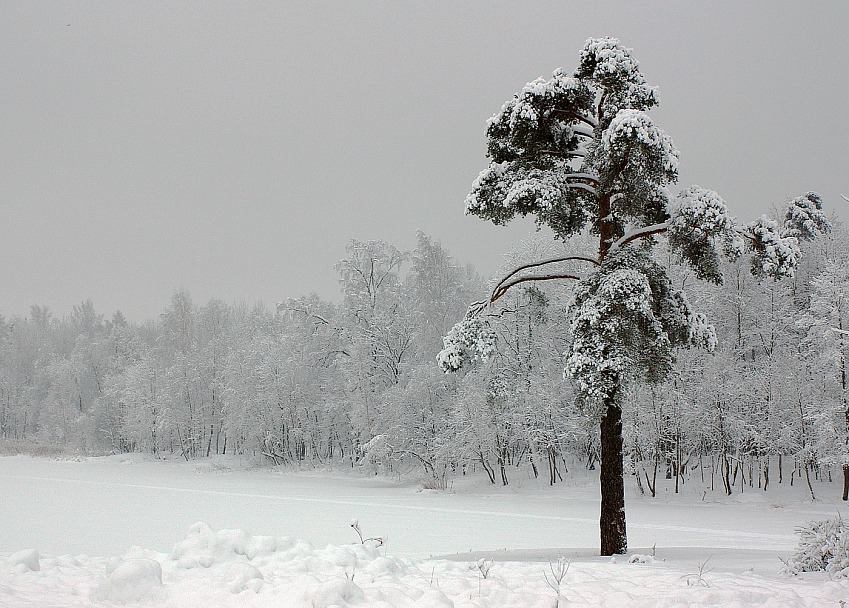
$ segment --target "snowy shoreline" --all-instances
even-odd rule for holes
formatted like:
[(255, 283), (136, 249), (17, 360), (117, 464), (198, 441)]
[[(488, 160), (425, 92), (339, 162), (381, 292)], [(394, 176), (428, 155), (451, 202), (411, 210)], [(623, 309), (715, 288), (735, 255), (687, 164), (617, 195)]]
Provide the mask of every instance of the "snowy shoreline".
[[(571, 563), (561, 582), (561, 606), (836, 606), (849, 599), (849, 581), (832, 581), (820, 573), (791, 577), (780, 575), (780, 557), (789, 555), (796, 541), (793, 529), (809, 520), (831, 516), (842, 506), (839, 500), (806, 501), (797, 487), (706, 502), (696, 489), (675, 497), (652, 499), (629, 496), (629, 528), (632, 550), (628, 557), (602, 558), (595, 555), (597, 494), (592, 475), (578, 474), (556, 489), (530, 479), (506, 489), (474, 479), (462, 480), (452, 492), (421, 491), (417, 483), (323, 471), (293, 472), (253, 468), (241, 461), (222, 459), (189, 463), (156, 461), (135, 455), (74, 460), (50, 460), (20, 456), (0, 458), (0, 477), (13, 500), (4, 505), (6, 528), (0, 540), (0, 605), (5, 607), (119, 605), (162, 606), (511, 606), (518, 607), (555, 606), (557, 594), (550, 584), (552, 566), (561, 555)], [(348, 525), (357, 516), (366, 535), (386, 535), (385, 546), (362, 545)], [(31, 515), (33, 503), (40, 503), (38, 521)]]

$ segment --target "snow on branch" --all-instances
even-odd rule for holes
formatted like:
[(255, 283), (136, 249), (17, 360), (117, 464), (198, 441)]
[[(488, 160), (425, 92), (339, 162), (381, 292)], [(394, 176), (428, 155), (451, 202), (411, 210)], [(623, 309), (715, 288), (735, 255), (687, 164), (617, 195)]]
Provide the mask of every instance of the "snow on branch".
[(584, 115), (574, 112), (557, 108), (551, 110), (552, 113), (559, 114), (567, 118), (570, 118), (584, 123), (594, 128), (598, 127), (598, 123), (592, 116)]
[(638, 239), (666, 232), (669, 228), (671, 221), (668, 221), (631, 230), (613, 243), (608, 252), (613, 253), (631, 242)]
[(579, 189), (584, 190), (596, 196), (599, 194), (596, 189), (588, 184), (580, 183), (568, 183), (564, 185), (567, 188)]
[(790, 277), (794, 275), (800, 253), (798, 239), (794, 236), (783, 236), (777, 222), (765, 216), (761, 216), (759, 219), (747, 225), (741, 234), (746, 237), (753, 252), (752, 265), (752, 271), (758, 274), (765, 274), (775, 278)]
[(798, 239), (808, 241), (816, 238), (831, 231), (831, 224), (823, 210), (823, 202), (820, 196), (814, 192), (809, 192), (804, 195), (797, 197), (790, 201), (784, 218), (782, 236), (792, 236)]
[(563, 274), (539, 275), (534, 275), (519, 277), (503, 285), (494, 291), (490, 298), (490, 303), (493, 303), (499, 299), (511, 288), (522, 283), (529, 282), (535, 282), (553, 280), (560, 280), (571, 279), (580, 281), (584, 279), (584, 275), (577, 273), (561, 273)]
[(475, 360), (486, 362), (494, 351), (497, 337), (494, 331), (471, 309), (465, 318), (453, 326), (449, 332), (443, 339), (443, 348), (437, 356), (437, 361), (441, 368), (446, 372), (458, 371), (465, 364)]
[(591, 80), (604, 88), (606, 93), (599, 101), (599, 108), (604, 109), (610, 103), (616, 106), (646, 109), (657, 104), (658, 97), (656, 88), (648, 85), (639, 67), (639, 62), (631, 55), (631, 50), (623, 46), (617, 38), (609, 37), (589, 38), (581, 52), (580, 63), (575, 75), (579, 78)]
[(496, 336), (485, 320), (480, 317), (481, 313), (515, 286), (527, 282), (533, 282), (571, 279), (581, 281), (586, 276), (572, 272), (565, 272), (535, 275), (515, 276), (524, 271), (552, 264), (573, 261), (582, 261), (598, 266), (600, 261), (590, 256), (576, 255), (559, 257), (521, 265), (508, 273), (498, 282), (487, 299), (472, 303), (464, 319), (455, 325), (443, 339), (443, 348), (437, 357), (437, 362), (446, 373), (459, 370), (464, 364), (476, 360), (487, 361), (495, 347)]
[[(512, 277), (525, 270), (551, 264), (572, 261), (584, 261), (598, 266), (600, 262), (596, 258), (588, 256), (577, 255), (573, 256), (558, 257), (522, 265), (509, 272), (498, 282), (493, 290), (492, 296)], [(491, 296), (490, 302), (496, 301)]]
[(671, 249), (679, 254), (694, 270), (698, 278), (719, 284), (723, 281), (720, 260), (720, 244), (722, 253), (728, 258), (735, 259), (742, 254), (744, 246), (733, 217), (729, 214), (725, 202), (716, 192), (694, 185), (681, 191), (676, 197), (670, 211), (669, 243)]
[(597, 153), (600, 159), (604, 159), (605, 170), (620, 174), (628, 167), (638, 171), (649, 171), (653, 176), (653, 180), (659, 184), (673, 182), (677, 179), (679, 163), (679, 153), (669, 136), (655, 124), (646, 113), (633, 109), (622, 109), (616, 115), (602, 135)]
[(587, 156), (587, 152), (581, 149), (577, 149), (572, 151), (561, 151), (549, 149), (540, 150), (540, 154), (546, 154), (555, 156), (583, 158)]
[(572, 173), (565, 175), (565, 179), (585, 179), (592, 182), (597, 183), (598, 181), (598, 176), (594, 173), (590, 173), (584, 172), (582, 173)]

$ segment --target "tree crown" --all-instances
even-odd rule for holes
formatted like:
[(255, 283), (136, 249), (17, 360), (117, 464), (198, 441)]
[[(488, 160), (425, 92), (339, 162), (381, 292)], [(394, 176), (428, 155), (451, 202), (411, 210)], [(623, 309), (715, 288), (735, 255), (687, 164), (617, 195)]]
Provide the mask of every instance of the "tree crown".
[[(481, 313), (513, 286), (524, 282), (567, 278), (579, 281), (570, 310), (571, 343), (567, 355), (566, 374), (576, 381), (582, 397), (605, 400), (630, 376), (656, 382), (664, 379), (672, 367), (674, 346), (697, 345), (713, 349), (717, 338), (703, 316), (692, 311), (683, 292), (673, 289), (665, 270), (650, 259), (656, 235), (667, 233), (669, 248), (702, 279), (721, 284), (721, 257), (733, 259), (750, 252), (752, 272), (777, 278), (793, 275), (799, 255), (799, 240), (812, 238), (830, 229), (819, 196), (813, 193), (792, 200), (782, 224), (764, 216), (746, 226), (736, 223), (719, 194), (694, 185), (673, 196), (668, 187), (677, 182), (679, 154), (671, 139), (646, 113), (659, 102), (656, 88), (647, 84), (636, 59), (616, 38), (588, 39), (580, 55), (579, 66), (571, 75), (559, 68), (548, 80), (540, 78), (528, 83), (487, 122), (487, 150), (490, 162), (475, 181), (466, 200), (466, 212), (501, 225), (518, 216), (534, 215), (538, 226), (549, 226), (557, 239), (566, 240), (586, 230), (598, 236), (598, 256), (566, 256), (519, 267), (498, 282), (487, 300), (473, 304), (465, 319), (449, 332), (439, 362), (446, 371), (458, 369), (467, 361), (489, 356), (496, 342)], [(574, 264), (589, 264), (587, 272), (574, 270)], [(543, 267), (545, 274), (528, 274)]]

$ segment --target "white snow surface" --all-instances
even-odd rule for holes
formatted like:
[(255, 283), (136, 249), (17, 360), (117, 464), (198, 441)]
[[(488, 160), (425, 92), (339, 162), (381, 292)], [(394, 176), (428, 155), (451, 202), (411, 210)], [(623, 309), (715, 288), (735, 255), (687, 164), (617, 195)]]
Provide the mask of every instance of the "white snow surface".
[[(157, 461), (139, 454), (75, 460), (54, 460), (17, 456), (0, 458), (0, 481), (4, 489), (0, 510), (0, 604), (3, 608), (97, 606), (374, 607), (556, 607), (559, 597), (549, 581), (561, 555), (570, 561), (560, 586), (559, 606), (673, 607), (698, 606), (836, 607), (849, 600), (849, 582), (818, 573), (790, 577), (780, 574), (781, 558), (790, 556), (796, 544), (795, 527), (807, 521), (832, 517), (843, 507), (838, 484), (815, 485), (819, 500), (812, 503), (802, 483), (773, 484), (768, 493), (746, 486), (729, 498), (709, 491), (698, 481), (689, 482), (679, 496), (662, 487), (657, 498), (639, 497), (631, 490), (627, 498), (630, 556), (597, 557), (598, 488), (595, 474), (575, 468), (555, 487), (513, 469), (509, 487), (493, 486), (477, 475), (459, 479), (448, 492), (423, 490), (413, 474), (399, 480), (351, 472), (257, 468), (234, 457), (191, 462)], [(365, 537), (384, 537), (387, 543), (361, 542), (350, 526), (356, 520)]]

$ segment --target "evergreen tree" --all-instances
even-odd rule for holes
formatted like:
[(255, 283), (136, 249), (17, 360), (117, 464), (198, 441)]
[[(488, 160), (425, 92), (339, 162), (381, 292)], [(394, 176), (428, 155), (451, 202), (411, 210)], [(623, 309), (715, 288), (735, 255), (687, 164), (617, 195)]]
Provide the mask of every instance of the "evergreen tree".
[(588, 230), (598, 240), (596, 253), (560, 257), (518, 267), (497, 284), (488, 298), (471, 306), (466, 318), (449, 331), (438, 362), (448, 371), (459, 369), (466, 361), (492, 353), (494, 339), (484, 311), (512, 287), (530, 281), (569, 279), (578, 281), (569, 314), (571, 338), (566, 356), (566, 375), (574, 381), (579, 400), (599, 418), (601, 438), (601, 554), (626, 553), (623, 471), (622, 399), (628, 382), (638, 379), (652, 383), (663, 381), (671, 371), (675, 347), (697, 345), (712, 349), (716, 343), (716, 334), (703, 315), (693, 312), (683, 291), (674, 288), (665, 269), (650, 257), (656, 235), (666, 233), (670, 248), (692, 268), (699, 279), (721, 282), (720, 253), (733, 258), (751, 252), (753, 272), (778, 277), (792, 275), (799, 253), (798, 238), (813, 236), (827, 226), (817, 195), (796, 198), (783, 225), (764, 217), (746, 226), (736, 226), (719, 194), (693, 185), (673, 197), (667, 187), (678, 179), (678, 150), (646, 112), (658, 103), (657, 89), (648, 85), (633, 55), (614, 38), (589, 39), (581, 52), (579, 67), (572, 75), (558, 68), (550, 79), (530, 82), (489, 120), (487, 129), (489, 165), (476, 180), (466, 200), (466, 212), (501, 225), (518, 216), (532, 215), (564, 242)]

